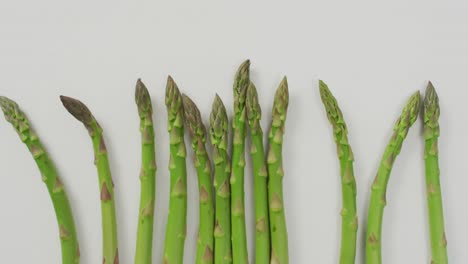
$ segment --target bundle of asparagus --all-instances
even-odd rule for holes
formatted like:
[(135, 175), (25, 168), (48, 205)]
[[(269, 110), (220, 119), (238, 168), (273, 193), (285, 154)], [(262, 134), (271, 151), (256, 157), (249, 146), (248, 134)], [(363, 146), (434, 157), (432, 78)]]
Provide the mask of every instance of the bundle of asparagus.
[[(249, 263), (245, 214), (244, 182), (246, 129), (248, 123), (251, 141), (250, 154), (252, 163), (255, 197), (255, 263), (289, 264), (288, 241), (283, 190), (284, 171), (282, 150), (289, 99), (288, 83), (285, 76), (274, 95), (270, 129), (268, 135), (268, 149), (265, 153), (261, 124), (261, 109), (256, 88), (250, 78), (250, 61), (246, 60), (238, 68), (233, 86), (234, 98), (234, 115), (232, 119), (232, 134), (229, 136), (229, 117), (221, 99), (217, 94), (213, 102), (208, 133), (205, 127), (198, 106), (186, 95), (182, 95), (173, 79), (169, 76), (167, 81), (165, 102), (168, 116), (169, 148), (170, 193), (163, 262), (167, 264), (183, 264), (187, 215), (187, 183), (186, 150), (184, 138), (184, 122), (189, 132), (198, 182), (199, 212), (199, 227), (196, 260), (197, 264)], [(35, 132), (31, 128), (28, 120), (16, 103), (5, 97), (0, 97), (0, 105), (8, 122), (12, 124), (30, 151), (38, 166), (48, 190), (56, 213), (62, 249), (62, 264), (79, 263), (79, 250), (75, 226), (69, 202), (64, 187), (52, 162)], [(152, 264), (153, 232), (156, 172), (155, 143), (151, 97), (145, 85), (138, 78), (135, 90), (135, 99), (140, 120), (141, 144), (141, 168), (140, 175), (141, 187), (135, 257), (135, 264)], [(356, 183), (353, 166), (354, 158), (348, 139), (348, 130), (337, 101), (324, 82), (319, 80), (320, 95), (333, 131), (339, 161), (342, 190), (342, 218), (340, 263), (351, 264), (355, 262), (358, 221), (356, 206)], [(392, 168), (410, 128), (416, 120), (419, 112), (420, 95), (417, 91), (408, 101), (394, 127), (394, 132), (386, 149), (373, 184), (368, 213), (366, 241), (366, 259), (368, 264), (381, 264), (381, 238), (384, 207), (386, 203), (386, 189)], [(433, 86), (429, 82), (424, 101), (424, 114), (425, 162), (432, 258), (432, 264), (448, 264), (438, 161), (439, 109), (438, 97)], [(92, 140), (98, 175), (102, 215), (103, 263), (119, 263), (113, 181), (103, 136), (103, 130), (86, 105), (80, 101), (66, 96), (60, 96), (62, 103), (73, 116), (84, 124)], [(206, 145), (208, 135), (212, 146), (212, 160)], [(229, 153), (229, 138), (232, 138), (232, 149)]]

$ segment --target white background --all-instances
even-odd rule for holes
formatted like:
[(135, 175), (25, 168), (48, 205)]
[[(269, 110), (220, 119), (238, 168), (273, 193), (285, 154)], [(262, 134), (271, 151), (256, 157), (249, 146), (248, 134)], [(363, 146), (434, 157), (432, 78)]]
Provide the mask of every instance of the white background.
[[(79, 233), (83, 263), (101, 263), (100, 207), (96, 174), (90, 140), (84, 127), (65, 111), (57, 97), (62, 94), (79, 98), (87, 104), (104, 128), (115, 183), (121, 263), (132, 263), (134, 253), (139, 195), (140, 139), (138, 119), (133, 97), (135, 81), (140, 76), (150, 89), (155, 109), (158, 171), (154, 253), (154, 263), (161, 263), (168, 203), (168, 140), (164, 94), (166, 76), (171, 73), (183, 92), (192, 97), (207, 119), (215, 93), (219, 93), (232, 113), (232, 81), (237, 67), (246, 57), (251, 59), (251, 78), (256, 83), (264, 113), (263, 127), (267, 128), (274, 91), (283, 75), (289, 76), (290, 106), (284, 143), (285, 193), (290, 249), (290, 263), (337, 263), (339, 254), (341, 195), (338, 164), (331, 130), (318, 94), (318, 78), (325, 80), (339, 101), (349, 127), (349, 138), (355, 153), (355, 172), (358, 184), (359, 234), (357, 263), (364, 263), (364, 237), (370, 186), (394, 123), (408, 97), (416, 90), (423, 92), (428, 80), (433, 80), (441, 101), (440, 165), (445, 206), (448, 247), (451, 263), (468, 263), (468, 219), (468, 178), (465, 171), (468, 127), (466, 117), (466, 78), (468, 66), (468, 7), (464, 1), (380, 1), (336, 3), (332, 1), (276, 2), (256, 2), (193, 1), (184, 3), (148, 1), (19, 1), (0, 2), (0, 93), (17, 101), (29, 117), (57, 165), (70, 196)], [(60, 263), (59, 238), (51, 202), (32, 158), (9, 124), (0, 117), (0, 220), (0, 263)], [(383, 231), (383, 255), (385, 263), (429, 263), (430, 255), (424, 178), (422, 126), (419, 119), (410, 132), (395, 165), (389, 184)], [(198, 214), (195, 170), (189, 161), (189, 203), (185, 263), (194, 263)], [(252, 179), (250, 172), (246, 174), (246, 205), (250, 260), (254, 257), (253, 232)]]

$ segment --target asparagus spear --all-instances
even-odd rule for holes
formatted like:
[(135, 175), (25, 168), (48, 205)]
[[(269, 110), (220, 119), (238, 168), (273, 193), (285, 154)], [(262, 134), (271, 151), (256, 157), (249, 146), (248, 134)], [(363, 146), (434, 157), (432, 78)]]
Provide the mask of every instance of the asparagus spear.
[(64, 96), (59, 96), (62, 102), (67, 111), (83, 124), (87, 129), (92, 140), (95, 157), (95, 164), (97, 167), (99, 181), (102, 221), (103, 243), (103, 263), (119, 263), (117, 233), (117, 226), (115, 213), (114, 196), (114, 190), (113, 181), (111, 175), (106, 146), (103, 137), (103, 131), (95, 118), (85, 104), (78, 100)]
[(341, 171), (340, 171), (342, 186), (342, 205), (343, 207), (341, 211), (342, 223), (341, 232), (342, 230), (340, 262), (342, 264), (355, 262), (356, 244), (356, 237), (358, 225), (358, 221), (356, 209), (356, 182), (354, 177), (353, 164), (354, 159), (352, 150), (348, 141), (346, 124), (341, 111), (335, 98), (330, 91), (328, 87), (324, 82), (320, 80), (319, 85), (321, 98), (323, 103), (329, 120), (333, 128), (335, 141), (337, 146), (338, 157), (340, 162)]
[(366, 254), (367, 264), (381, 264), (381, 237), (383, 214), (386, 203), (386, 189), (390, 174), (395, 160), (400, 151), (409, 129), (417, 118), (419, 110), (420, 98), (419, 92), (415, 92), (408, 101), (394, 127), (394, 132), (388, 144), (383, 156), (376, 176), (372, 186), (371, 198), (368, 213), (368, 218), (366, 242)]
[(186, 149), (184, 139), (183, 111), (182, 97), (176, 84), (173, 79), (169, 76), (167, 82), (165, 103), (167, 108), (168, 118), (168, 130), (170, 134), (170, 160), (169, 164), (170, 176), (170, 195), (168, 221), (167, 220), (165, 247), (164, 252), (164, 263), (173, 264), (183, 264), (184, 247), (186, 232), (187, 196), (186, 153)]
[(255, 249), (256, 247), (256, 259), (255, 263), (268, 263), (270, 260), (270, 240), (269, 225), (268, 202), (268, 191), (267, 187), (268, 179), (268, 175), (263, 142), (263, 132), (260, 125), (261, 111), (256, 88), (251, 81), (247, 91), (246, 105), (247, 115), (250, 128), (251, 140), (251, 154), (253, 167), (255, 198), (256, 240)]
[(440, 175), (438, 160), (439, 114), (440, 114), (439, 101), (437, 94), (431, 82), (429, 82), (426, 91), (424, 102), (424, 126), (425, 148), (425, 163), (426, 179), (429, 220), (431, 239), (431, 243), (432, 259), (431, 263), (436, 264), (444, 264), (448, 263), (447, 248), (446, 250), (447, 243), (444, 228), (443, 205), (439, 175)]
[(29, 121), (26, 116), (15, 102), (5, 97), (0, 96), (0, 106), (4, 114), (7, 121), (12, 124), (19, 135), (21, 140), (25, 143), (32, 155), (42, 175), (42, 179), (46, 185), (48, 191), (55, 211), (59, 232), (61, 244), (62, 260), (62, 264), (77, 264), (80, 260), (79, 246), (72, 212), (67, 195), (65, 191), (64, 186), (52, 161), (34, 130), (31, 127)]
[(231, 189), (231, 215), (232, 239), (233, 263), (240, 264), (248, 263), (247, 241), (246, 234), (246, 229), (244, 211), (244, 178), (245, 156), (245, 146), (246, 114), (245, 105), (246, 93), (249, 83), (249, 71), (250, 61), (246, 59), (240, 66), (236, 74), (234, 85), (234, 118), (232, 121), (233, 134), (232, 147), (232, 171), (230, 179)]
[(153, 123), (152, 114), (152, 107), (150, 95), (146, 87), (140, 79), (138, 79), (135, 91), (135, 99), (138, 109), (140, 120), (140, 126), (142, 146), (142, 162), (140, 176), (141, 185), (140, 202), (135, 259), (135, 264), (148, 264), (152, 263), (153, 225), (154, 219), (155, 185), (155, 174), (156, 170), (155, 153), (155, 144)]
[(211, 171), (211, 162), (208, 156), (205, 145), (206, 141), (206, 129), (203, 123), (199, 110), (193, 101), (188, 96), (183, 95), (184, 116), (191, 138), (192, 147), (195, 154), (194, 158), (194, 162), (197, 172), (198, 177), (199, 199), (199, 228), (196, 264), (209, 264), (213, 263), (214, 238), (213, 234), (214, 228), (214, 210), (213, 191)]
[(228, 119), (225, 107), (219, 96), (217, 94), (213, 103), (212, 110), (210, 117), (210, 137), (213, 148), (213, 160), (215, 168), (214, 177), (214, 185), (216, 193), (215, 207), (215, 227), (214, 231), (215, 245), (215, 263), (218, 264), (232, 263), (231, 241), (230, 194), (229, 175), (231, 168), (229, 158), (227, 153), (228, 143)]
[(284, 174), (282, 162), (282, 151), (283, 137), (285, 130), (285, 124), (289, 99), (287, 79), (284, 77), (277, 90), (275, 95), (272, 112), (272, 119), (271, 128), (269, 134), (269, 147), (267, 160), (269, 180), (268, 185), (270, 225), (270, 230), (272, 247), (271, 258), (271, 264), (285, 264), (289, 263), (288, 250), (288, 242), (286, 220), (285, 218), (283, 198), (283, 185), (282, 183)]

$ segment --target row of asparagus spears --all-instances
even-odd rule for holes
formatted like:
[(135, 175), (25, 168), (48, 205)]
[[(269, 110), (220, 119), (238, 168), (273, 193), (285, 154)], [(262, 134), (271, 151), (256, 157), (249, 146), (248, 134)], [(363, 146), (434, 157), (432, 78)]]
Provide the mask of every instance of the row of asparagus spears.
[[(196, 264), (248, 263), (244, 200), (244, 183), (246, 138), (249, 133), (251, 141), (250, 150), (254, 180), (255, 218), (255, 263), (289, 264), (287, 228), (283, 200), (283, 165), (282, 148), (289, 97), (286, 76), (281, 82), (275, 94), (266, 151), (264, 144), (264, 136), (260, 123), (262, 115), (256, 88), (250, 79), (250, 60), (241, 64), (236, 74), (233, 87), (234, 97), (234, 112), (231, 138), (228, 132), (230, 125), (226, 109), (219, 95), (214, 98), (207, 131), (196, 104), (186, 95), (181, 93), (173, 79), (168, 77), (165, 102), (168, 116), (168, 130), (170, 137), (170, 188), (169, 207), (163, 260), (164, 264), (183, 264), (187, 214), (187, 189), (186, 146), (184, 140), (184, 129), (188, 130), (198, 179), (199, 209), (199, 229), (196, 259)], [(70, 205), (64, 186), (53, 163), (23, 112), (15, 102), (5, 97), (0, 97), (0, 105), (7, 119), (13, 126), (30, 151), (38, 166), (51, 198), (56, 214), (62, 251), (62, 263), (79, 263), (80, 254), (76, 230)], [(135, 98), (140, 119), (141, 143), (141, 167), (140, 176), (141, 186), (135, 257), (135, 264), (152, 264), (153, 232), (156, 175), (155, 140), (151, 96), (142, 81), (138, 79), (135, 91)], [(354, 157), (348, 138), (348, 130), (337, 101), (323, 81), (319, 81), (320, 95), (333, 130), (341, 172), (342, 194), (342, 216), (340, 264), (355, 263), (358, 222), (356, 204), (356, 184), (353, 167)], [(94, 159), (97, 170), (101, 204), (103, 247), (103, 263), (119, 263), (116, 215), (114, 201), (114, 187), (102, 128), (86, 105), (80, 101), (67, 96), (60, 96), (64, 108), (85, 126), (91, 139), (94, 151)], [(381, 239), (383, 214), (386, 201), (386, 189), (392, 167), (410, 127), (416, 121), (420, 108), (420, 95), (417, 91), (408, 101), (394, 127), (394, 132), (386, 149), (373, 184), (368, 214), (366, 241), (366, 259), (368, 264), (381, 263)], [(424, 101), (424, 126), (426, 177), (431, 238), (432, 264), (448, 264), (438, 163), (439, 109), (438, 98), (433, 86), (429, 82)], [(211, 156), (207, 147), (208, 137), (211, 144)]]

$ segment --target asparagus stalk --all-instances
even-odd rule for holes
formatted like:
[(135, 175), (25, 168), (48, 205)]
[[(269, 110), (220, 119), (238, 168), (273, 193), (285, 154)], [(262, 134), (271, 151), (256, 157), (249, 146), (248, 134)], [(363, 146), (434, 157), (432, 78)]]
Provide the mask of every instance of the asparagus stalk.
[(436, 92), (431, 82), (429, 82), (426, 91), (424, 102), (424, 126), (425, 148), (425, 161), (426, 181), (430, 231), (431, 241), (432, 260), (431, 263), (436, 264), (448, 264), (447, 248), (446, 250), (447, 242), (444, 229), (443, 204), (439, 177), (440, 173), (438, 160), (439, 114), (440, 116), (439, 100)]
[(210, 137), (213, 148), (213, 160), (215, 168), (214, 177), (214, 185), (216, 194), (215, 203), (215, 227), (214, 231), (215, 245), (215, 263), (218, 264), (232, 263), (231, 239), (230, 196), (229, 174), (231, 169), (230, 162), (227, 152), (228, 144), (228, 119), (225, 107), (219, 96), (217, 94), (213, 103), (212, 110), (210, 117)]
[(135, 264), (152, 264), (152, 258), (153, 232), (155, 191), (155, 174), (156, 170), (155, 151), (155, 144), (153, 123), (152, 114), (152, 105), (150, 96), (146, 87), (140, 79), (138, 79), (135, 91), (135, 99), (138, 109), (140, 120), (140, 126), (142, 146), (141, 150), (142, 154), (142, 161), (140, 176), (141, 185), (140, 200), (138, 223), (136, 248), (135, 259)]
[(103, 243), (103, 263), (119, 263), (117, 233), (117, 225), (115, 213), (114, 196), (114, 185), (111, 175), (106, 146), (103, 137), (103, 131), (95, 118), (85, 104), (78, 100), (64, 96), (59, 96), (62, 102), (67, 111), (83, 124), (87, 129), (92, 140), (95, 157), (95, 164), (97, 167), (99, 182), (102, 219)]
[(170, 176), (170, 190), (169, 211), (166, 232), (164, 255), (164, 263), (173, 264), (183, 264), (185, 236), (186, 237), (187, 196), (186, 149), (184, 139), (183, 112), (182, 96), (174, 80), (169, 76), (167, 82), (165, 103), (167, 108), (168, 118), (168, 129), (170, 136), (170, 160), (169, 164)]
[(289, 264), (288, 249), (288, 241), (286, 221), (284, 212), (283, 187), (283, 180), (284, 172), (282, 162), (282, 151), (283, 137), (285, 130), (285, 124), (289, 99), (287, 79), (284, 77), (277, 90), (275, 95), (272, 112), (272, 117), (271, 128), (269, 134), (269, 147), (267, 159), (269, 180), (268, 185), (270, 225), (270, 230), (272, 247), (271, 258), (271, 264)]
[(248, 263), (248, 257), (246, 231), (244, 208), (244, 178), (245, 156), (245, 148), (246, 112), (245, 107), (246, 93), (249, 83), (249, 73), (250, 61), (246, 59), (240, 66), (236, 74), (234, 85), (234, 118), (232, 121), (233, 134), (232, 147), (232, 170), (230, 179), (231, 189), (231, 215), (232, 237), (233, 264), (244, 264)]
[(340, 163), (340, 173), (342, 185), (342, 211), (341, 209), (342, 224), (340, 264), (351, 264), (355, 262), (356, 244), (356, 237), (358, 226), (358, 221), (356, 209), (356, 183), (353, 168), (354, 156), (347, 137), (348, 132), (346, 124), (342, 113), (335, 98), (330, 91), (328, 87), (324, 82), (320, 80), (319, 85), (321, 98), (323, 103), (329, 120), (333, 128), (334, 137), (337, 147), (338, 156)]
[(370, 203), (368, 213), (368, 217), (366, 243), (366, 254), (367, 264), (381, 264), (381, 242), (382, 224), (384, 208), (386, 204), (386, 189), (389, 178), (394, 162), (400, 151), (405, 138), (410, 128), (417, 118), (419, 110), (420, 98), (419, 92), (415, 92), (408, 101), (394, 127), (394, 132), (388, 144), (383, 156), (376, 176), (372, 185)]
[(52, 161), (34, 130), (31, 128), (30, 123), (26, 116), (15, 102), (1, 95), (0, 100), (0, 106), (4, 114), (7, 121), (13, 125), (23, 143), (25, 143), (32, 155), (42, 175), (42, 179), (46, 185), (48, 191), (54, 208), (58, 225), (61, 246), (62, 260), (62, 264), (77, 264), (80, 260), (79, 246), (72, 211), (64, 186)]
[(194, 159), (194, 163), (197, 171), (199, 194), (199, 228), (196, 261), (197, 264), (212, 264), (214, 260), (213, 256), (214, 246), (214, 238), (213, 234), (214, 230), (214, 210), (213, 191), (211, 171), (211, 162), (208, 156), (205, 145), (206, 141), (206, 129), (203, 123), (199, 110), (193, 101), (188, 96), (183, 95), (184, 116), (191, 138), (192, 148), (195, 154)]
[(260, 125), (261, 115), (261, 111), (256, 88), (251, 81), (247, 91), (246, 105), (247, 115), (250, 128), (251, 140), (251, 152), (254, 180), (254, 189), (256, 229), (255, 241), (256, 241), (255, 247), (256, 249), (255, 263), (268, 263), (270, 260), (270, 245), (268, 199), (268, 175), (263, 142), (263, 132)]

